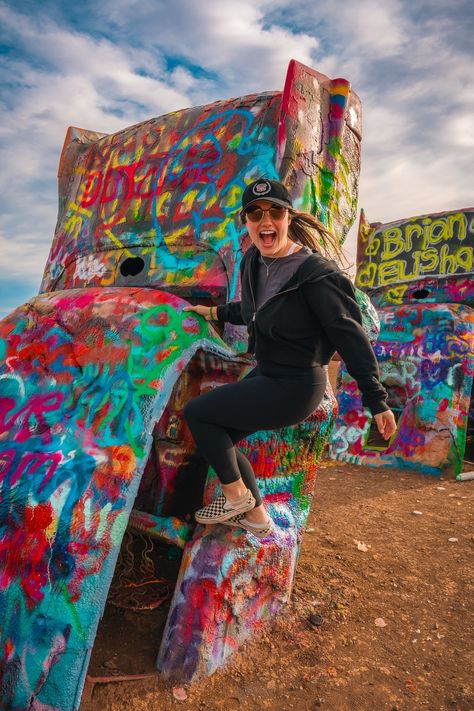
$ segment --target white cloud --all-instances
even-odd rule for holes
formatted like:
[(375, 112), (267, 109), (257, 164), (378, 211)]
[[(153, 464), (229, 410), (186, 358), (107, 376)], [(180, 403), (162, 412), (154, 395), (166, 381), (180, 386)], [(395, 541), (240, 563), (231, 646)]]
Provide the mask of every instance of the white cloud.
[[(0, 3), (0, 21), (18, 45), (28, 51), (29, 59), (12, 61), (4, 78), (15, 84), (15, 88), (4, 91), (10, 109), (3, 112), (0, 123), (1, 157), (0, 190), (3, 198), (2, 219), (4, 226), (0, 239), (0, 251), (3, 269), (11, 276), (39, 281), (53, 236), (57, 210), (56, 173), (60, 154), (68, 126), (74, 125), (104, 132), (114, 132), (138, 121), (192, 104), (187, 93), (195, 81), (185, 70), (173, 72), (170, 79), (150, 52), (139, 50), (124, 51), (106, 40), (97, 41), (77, 32), (70, 32), (58, 27), (52, 21), (33, 22)], [(146, 65), (149, 71), (158, 69), (163, 72), (161, 77), (143, 76), (136, 70)]]
[[(106, 80), (110, 85), (110, 94), (117, 99), (125, 98), (140, 102), (145, 110), (163, 113), (177, 108), (188, 101), (188, 96), (175, 88), (165, 73), (164, 62), (158, 62), (152, 52), (130, 49), (125, 51), (106, 39), (96, 40), (83, 34), (62, 29), (49, 20), (45, 20), (39, 24), (0, 5), (0, 19), (9, 31), (16, 34), (19, 45), (29, 50), (32, 63), (45, 62), (49, 69), (34, 70), (30, 68), (24, 80), (33, 87), (32, 92), (24, 94), (28, 106), (52, 106), (63, 117), (69, 106), (76, 116), (86, 114), (104, 120), (100, 106), (102, 98), (96, 87), (97, 81)], [(160, 76), (143, 76), (136, 71), (144, 67), (151, 71), (159, 72)], [(50, 92), (47, 86), (52, 83)]]
[(260, 91), (282, 89), (289, 59), (294, 58), (308, 64), (318, 45), (316, 37), (311, 35), (310, 28), (304, 32), (294, 32), (286, 28), (265, 24), (265, 9), (276, 5), (269, 2), (256, 3), (249, 0), (222, 0), (218, 2), (197, 3), (186, 0), (177, 0), (171, 4), (154, 2), (150, 0), (130, 5), (122, 2), (118, 11), (115, 0), (108, 0), (102, 4), (103, 11), (121, 27), (152, 46), (175, 57), (183, 58), (219, 76), (219, 85), (226, 87), (230, 93), (220, 98)]
[(474, 149), (474, 130), (473, 109), (464, 113), (459, 113), (452, 117), (448, 117), (446, 123), (446, 128), (447, 132), (452, 138), (453, 144), (461, 148)]
[(406, 20), (403, 15), (401, 3), (396, 0), (348, 0), (335, 4), (329, 0), (314, 5), (314, 15), (321, 17), (322, 13), (326, 22), (339, 36), (345, 46), (354, 55), (370, 56), (372, 60), (393, 56), (401, 51), (407, 42), (406, 27)]

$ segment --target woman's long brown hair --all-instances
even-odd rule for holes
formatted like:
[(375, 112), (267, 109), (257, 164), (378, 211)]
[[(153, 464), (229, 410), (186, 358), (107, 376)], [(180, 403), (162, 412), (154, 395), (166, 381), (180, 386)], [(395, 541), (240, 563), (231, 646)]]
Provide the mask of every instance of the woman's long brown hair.
[(288, 236), (292, 241), (308, 247), (312, 250), (322, 253), (325, 257), (334, 259), (338, 262), (345, 261), (345, 255), (337, 239), (333, 233), (315, 217), (309, 213), (299, 212), (289, 208), (289, 212), (291, 219), (288, 229)]
[[(325, 257), (329, 259), (334, 259), (340, 267), (344, 269), (350, 266), (348, 259), (336, 237), (324, 224), (315, 217), (309, 213), (297, 211), (289, 207), (288, 211), (291, 218), (288, 228), (288, 235), (291, 241), (301, 244), (308, 247), (313, 251), (319, 252)], [(241, 212), (242, 225), (246, 223), (245, 213)]]

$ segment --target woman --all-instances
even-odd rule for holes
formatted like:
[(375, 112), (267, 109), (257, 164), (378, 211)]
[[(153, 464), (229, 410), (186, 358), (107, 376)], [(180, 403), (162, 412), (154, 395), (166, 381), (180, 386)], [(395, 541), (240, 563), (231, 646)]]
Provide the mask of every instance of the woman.
[(276, 429), (303, 421), (315, 410), (323, 397), (326, 385), (326, 365), (337, 350), (346, 364), (349, 372), (357, 381), (364, 403), (371, 411), (382, 436), (388, 440), (396, 429), (395, 418), (386, 405), (387, 395), (379, 380), (377, 362), (361, 323), (361, 315), (350, 280), (342, 273), (335, 262), (324, 257), (318, 251), (322, 243), (325, 249), (339, 250), (331, 234), (311, 215), (294, 211), (289, 193), (282, 183), (261, 178), (247, 186), (243, 194), (241, 216), (253, 244), (243, 257), (241, 264), (241, 301), (213, 307), (199, 305), (186, 307), (208, 319), (247, 325), (249, 336), (249, 350), (255, 354), (257, 365), (243, 380), (217, 388), (190, 401), (185, 408), (184, 414), (198, 448), (214, 469), (221, 482), (223, 495), (196, 513), (196, 521), (208, 524), (223, 523), (242, 527), (262, 539), (271, 533), (272, 525), (261, 499), (250, 463), (235, 446), (238, 441), (258, 430)]

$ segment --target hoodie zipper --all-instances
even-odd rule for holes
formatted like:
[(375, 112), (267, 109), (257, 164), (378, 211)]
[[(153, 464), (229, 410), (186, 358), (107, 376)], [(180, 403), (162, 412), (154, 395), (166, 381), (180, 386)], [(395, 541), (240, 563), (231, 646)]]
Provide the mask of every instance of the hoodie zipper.
[(254, 310), (252, 318), (252, 322), (255, 322), (257, 312), (259, 312), (268, 304), (273, 300), (278, 297), (284, 294), (295, 290), (299, 288), (299, 287), (309, 279), (305, 279), (303, 282), (299, 282), (293, 286), (289, 288), (282, 291), (278, 292), (269, 298), (261, 307), (257, 309), (256, 304), (252, 281), (252, 272), (249, 268), (249, 282), (250, 288), (253, 304)]
[(257, 310), (256, 305), (255, 298), (251, 279), (249, 273), (249, 280), (253, 303), (254, 311), (251, 322), (253, 325), (254, 353), (255, 352), (257, 343), (256, 320), (256, 315), (264, 309), (264, 307), (277, 297), (289, 292), (296, 290), (300, 285), (299, 283), (294, 286), (282, 291), (275, 294), (271, 297)]
[(254, 311), (252, 321), (255, 321), (256, 314), (260, 312), (272, 301), (278, 297), (282, 295), (298, 289), (301, 284), (299, 283), (285, 290), (278, 292), (265, 301), (260, 308), (256, 308), (255, 300), (253, 294), (253, 288), (252, 291), (252, 296), (254, 304)]

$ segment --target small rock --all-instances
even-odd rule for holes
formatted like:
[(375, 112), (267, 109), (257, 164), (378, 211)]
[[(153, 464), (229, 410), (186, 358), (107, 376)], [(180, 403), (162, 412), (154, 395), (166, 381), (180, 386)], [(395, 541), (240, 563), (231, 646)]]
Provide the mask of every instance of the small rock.
[(183, 701), (187, 699), (187, 693), (185, 689), (181, 687), (174, 687), (173, 690), (173, 696), (176, 700)]
[(376, 618), (374, 622), (375, 626), (379, 627), (383, 627), (387, 626), (387, 624), (383, 618)]
[(109, 659), (111, 660), (107, 660), (101, 665), (105, 668), (113, 670), (117, 669), (117, 664), (112, 660), (114, 659)]
[(459, 542), (458, 541), (459, 539), (455, 537), (452, 537), (448, 539), (448, 542), (453, 543)]
[(311, 614), (310, 614), (308, 619), (309, 619), (310, 624), (315, 627), (318, 627), (322, 625), (324, 621), (322, 616), (318, 614), (313, 613)]
[(315, 530), (315, 528), (309, 527), (310, 528), (306, 528), (306, 533), (313, 533)]
[(422, 515), (422, 512), (418, 510), (414, 510), (412, 513), (415, 515)]

